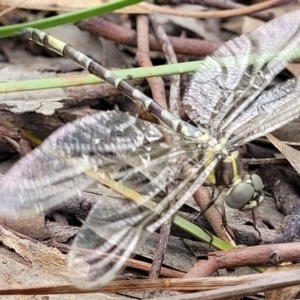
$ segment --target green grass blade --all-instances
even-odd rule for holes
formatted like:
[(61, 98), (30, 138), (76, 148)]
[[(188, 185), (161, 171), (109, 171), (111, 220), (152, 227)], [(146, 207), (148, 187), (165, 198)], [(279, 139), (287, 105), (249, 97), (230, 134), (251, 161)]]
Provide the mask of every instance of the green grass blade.
[(213, 235), (211, 235), (206, 232), (196, 225), (181, 217), (177, 215), (175, 215), (173, 219), (173, 223), (174, 225), (188, 233), (197, 239), (210, 245), (219, 250), (226, 250), (235, 249), (235, 247), (227, 242)]
[[(92, 84), (96, 84), (104, 82), (104, 81), (93, 75), (87, 74), (80, 75), (67, 75), (63, 77), (48, 78), (25, 80), (14, 81), (4, 82), (0, 83), (0, 93), (18, 92), (23, 91), (37, 90), (57, 88), (63, 88), (73, 86), (78, 86)], [(195, 71), (199, 66), (199, 64), (202, 62), (197, 61), (191, 62), (175, 64), (171, 65), (165, 65), (148, 68), (134, 68), (123, 70), (119, 70), (113, 72), (120, 77), (125, 80), (134, 79), (140, 79), (150, 77), (177, 74), (190, 73)]]
[(12, 36), (19, 32), (24, 28), (29, 27), (33, 27), (39, 29), (43, 29), (57, 26), (70, 23), (74, 23), (90, 17), (97, 16), (108, 13), (121, 8), (132, 5), (142, 2), (142, 0), (117, 0), (110, 2), (94, 7), (87, 9), (69, 13), (63, 14), (56, 16), (24, 23), (1, 27), (0, 30), (0, 38), (4, 38), (7, 37)]

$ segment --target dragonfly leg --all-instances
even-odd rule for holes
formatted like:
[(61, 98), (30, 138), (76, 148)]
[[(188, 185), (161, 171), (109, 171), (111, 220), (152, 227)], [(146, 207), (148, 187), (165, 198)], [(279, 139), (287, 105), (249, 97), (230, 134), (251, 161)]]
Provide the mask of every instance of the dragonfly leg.
[(256, 218), (255, 214), (254, 209), (251, 210), (253, 222), (253, 227), (257, 232), (259, 235), (260, 238), (261, 236), (261, 234), (258, 228), (257, 229)]
[(218, 198), (220, 194), (220, 190), (215, 186), (212, 186), (212, 194), (211, 198), (212, 198), (210, 202), (199, 212), (197, 214), (194, 218), (195, 221), (204, 213), (213, 205)]

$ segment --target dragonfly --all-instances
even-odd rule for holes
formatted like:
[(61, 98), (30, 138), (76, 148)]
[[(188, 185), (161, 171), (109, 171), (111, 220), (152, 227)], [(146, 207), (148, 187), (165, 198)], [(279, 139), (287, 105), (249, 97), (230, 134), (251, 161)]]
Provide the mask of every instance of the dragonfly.
[[(75, 239), (70, 252), (69, 269), (75, 284), (87, 288), (106, 284), (122, 271), (128, 259), (149, 234), (157, 230), (165, 221), (170, 219), (201, 185), (207, 182), (220, 188), (226, 204), (231, 207), (242, 210), (254, 209), (263, 199), (263, 182), (257, 174), (250, 175), (243, 171), (238, 147), (279, 128), (298, 117), (300, 108), (300, 78), (294, 78), (270, 88), (271, 81), (292, 61), (300, 56), (300, 10), (296, 10), (270, 21), (249, 34), (244, 34), (227, 42), (200, 63), (183, 97), (184, 108), (192, 122), (185, 122), (164, 109), (156, 102), (128, 84), (113, 73), (70, 46), (37, 29), (27, 28), (22, 31), (21, 35), (73, 61), (91, 73), (105, 80), (165, 124), (161, 126), (144, 121), (125, 113), (114, 111), (103, 111), (79, 119), (62, 127), (52, 134), (38, 147), (24, 157), (11, 168), (0, 182), (1, 213), (17, 216), (30, 216), (46, 211), (64, 201), (71, 199), (96, 182), (116, 190), (129, 199), (137, 198), (134, 193), (127, 193), (127, 189), (135, 191), (141, 196), (137, 202), (120, 199), (120, 203), (113, 210), (95, 204)], [(170, 161), (176, 162), (180, 172), (188, 164), (190, 169), (180, 176), (168, 165)], [(154, 206), (151, 199), (163, 192), (163, 199)], [(177, 185), (167, 194), (168, 185), (176, 179)]]

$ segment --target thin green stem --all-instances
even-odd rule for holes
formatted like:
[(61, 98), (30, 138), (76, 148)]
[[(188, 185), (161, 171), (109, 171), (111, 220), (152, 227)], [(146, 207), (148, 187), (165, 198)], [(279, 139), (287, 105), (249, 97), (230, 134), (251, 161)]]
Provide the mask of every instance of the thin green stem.
[(69, 13), (59, 15), (52, 17), (47, 18), (24, 23), (1, 27), (0, 30), (0, 38), (3, 38), (15, 35), (19, 32), (24, 28), (29, 27), (33, 27), (39, 29), (43, 29), (57, 26), (70, 23), (74, 23), (84, 19), (108, 13), (124, 7), (136, 4), (143, 1), (141, 0), (116, 0), (111, 2), (110, 2), (94, 7), (87, 9)]
[[(63, 88), (73, 86), (79, 86), (83, 85), (103, 83), (103, 80), (93, 75), (87, 74), (80, 75), (67, 75), (63, 77), (47, 78), (26, 80), (22, 80), (12, 81), (0, 83), (0, 93), (5, 93), (26, 91), (59, 88)], [(150, 77), (177, 74), (190, 73), (195, 71), (199, 66), (200, 61), (194, 61), (196, 62), (191, 62), (168, 65), (159, 66), (148, 68), (134, 68), (123, 70), (119, 70), (113, 72), (124, 80), (139, 79)]]

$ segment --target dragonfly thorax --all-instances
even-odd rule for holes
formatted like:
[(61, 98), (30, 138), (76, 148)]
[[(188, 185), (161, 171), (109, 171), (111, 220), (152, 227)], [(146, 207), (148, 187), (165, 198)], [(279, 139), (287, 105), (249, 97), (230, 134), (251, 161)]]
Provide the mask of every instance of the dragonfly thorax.
[(214, 170), (210, 174), (207, 179), (208, 182), (220, 189), (225, 189), (226, 192), (225, 197), (225, 202), (229, 207), (242, 210), (247, 210), (252, 209), (263, 201), (263, 183), (260, 177), (256, 174), (252, 175), (247, 174), (243, 175), (242, 164), (238, 149), (234, 151), (232, 149), (228, 149), (228, 141), (224, 136), (216, 137), (211, 133), (207, 133), (203, 134), (203, 131), (195, 132), (194, 135), (194, 140), (200, 153), (202, 152), (204, 156), (204, 160), (209, 161), (212, 159), (218, 159), (218, 163)]
[(263, 201), (263, 183), (260, 177), (255, 174), (251, 175), (247, 174), (243, 174), (242, 165), (241, 159), (238, 151), (233, 151), (229, 155), (225, 147), (220, 153), (219, 156), (223, 156), (227, 155), (225, 159), (221, 158), (217, 166), (208, 178), (209, 182), (215, 185), (219, 188), (223, 188), (227, 189), (225, 196), (225, 203), (230, 207), (236, 209), (244, 210), (248, 210), (252, 209), (256, 206)]
[(206, 142), (205, 152), (206, 150), (206, 155), (212, 155), (217, 158), (221, 161), (225, 160), (228, 157), (229, 153), (227, 149), (227, 140), (228, 139), (224, 138), (219, 139), (212, 137)]

